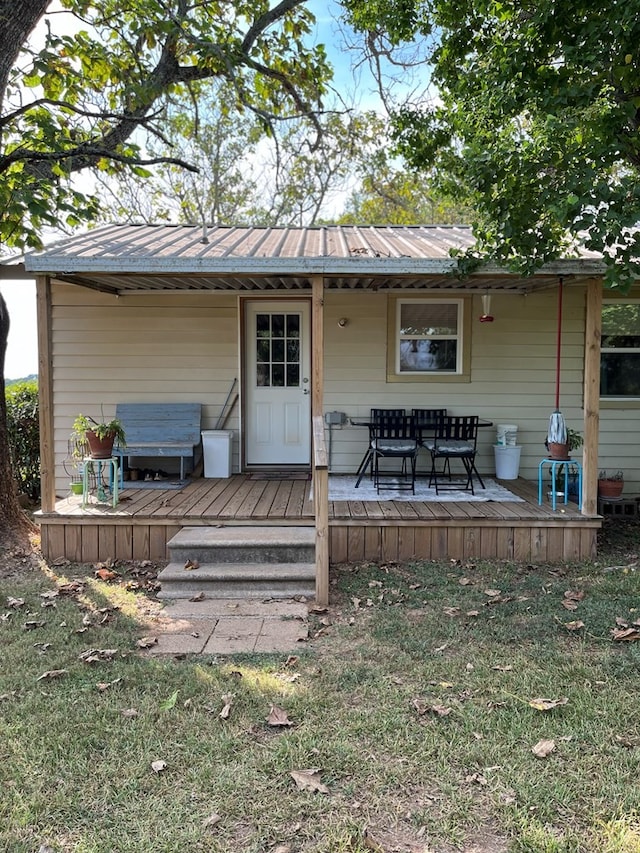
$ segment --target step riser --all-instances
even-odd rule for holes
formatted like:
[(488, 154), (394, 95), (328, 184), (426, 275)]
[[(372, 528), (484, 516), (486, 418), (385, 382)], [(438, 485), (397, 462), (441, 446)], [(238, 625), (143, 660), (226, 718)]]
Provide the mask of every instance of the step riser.
[(172, 561), (183, 563), (189, 560), (196, 561), (200, 563), (262, 563), (260, 564), (311, 562), (315, 561), (315, 548), (307, 546), (259, 546), (252, 544), (229, 546), (208, 545), (204, 546), (173, 546), (169, 543), (170, 556)]
[(190, 591), (182, 584), (163, 583), (158, 598), (163, 599), (190, 599), (198, 593), (203, 593), (208, 598), (227, 598), (231, 599), (252, 598), (261, 598), (286, 599), (301, 596), (308, 598), (313, 598), (315, 594), (315, 587), (307, 583), (295, 583), (276, 585), (272, 583), (246, 583), (211, 582)]

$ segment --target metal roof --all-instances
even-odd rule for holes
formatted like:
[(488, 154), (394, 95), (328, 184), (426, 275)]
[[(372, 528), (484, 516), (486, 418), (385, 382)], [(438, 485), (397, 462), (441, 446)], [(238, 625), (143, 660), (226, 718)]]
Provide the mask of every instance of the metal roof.
[(24, 256), (25, 270), (33, 274), (48, 274), (72, 283), (109, 292), (168, 290), (309, 290), (312, 276), (323, 275), (326, 287), (356, 289), (407, 288), (527, 290), (556, 282), (558, 274), (578, 278), (603, 274), (603, 267), (597, 254), (584, 252), (578, 258), (559, 261), (546, 267), (527, 280), (494, 266), (485, 266), (464, 282), (455, 277), (456, 263), (450, 250), (471, 248), (474, 241), (469, 226), (326, 226), (291, 228), (175, 225), (110, 225), (62, 240), (42, 251)]

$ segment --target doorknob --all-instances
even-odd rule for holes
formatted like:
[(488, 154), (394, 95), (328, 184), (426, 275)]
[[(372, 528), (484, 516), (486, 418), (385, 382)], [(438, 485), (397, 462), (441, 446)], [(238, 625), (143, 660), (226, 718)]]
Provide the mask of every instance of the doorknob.
[(307, 388), (306, 388), (304, 389), (303, 390), (303, 394), (308, 395), (310, 392), (311, 391)]

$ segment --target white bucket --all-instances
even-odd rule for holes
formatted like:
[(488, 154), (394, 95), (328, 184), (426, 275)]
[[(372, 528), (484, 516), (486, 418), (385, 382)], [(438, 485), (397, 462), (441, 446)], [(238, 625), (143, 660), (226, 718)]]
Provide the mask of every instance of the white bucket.
[(513, 424), (497, 424), (497, 437), (496, 441), (497, 445), (515, 446), (517, 443), (517, 436), (518, 426)]
[(519, 466), (521, 450), (521, 446), (516, 446), (494, 445), (496, 475), (497, 479), (506, 480), (514, 480), (518, 478)]

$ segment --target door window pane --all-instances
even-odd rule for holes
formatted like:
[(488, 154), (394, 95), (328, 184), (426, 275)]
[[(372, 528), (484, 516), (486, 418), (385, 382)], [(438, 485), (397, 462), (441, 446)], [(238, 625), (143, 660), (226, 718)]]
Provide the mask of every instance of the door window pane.
[(300, 315), (296, 313), (288, 314), (279, 313), (269, 314), (256, 314), (256, 381), (258, 386), (300, 387), (300, 361), (301, 357), (300, 338)]

